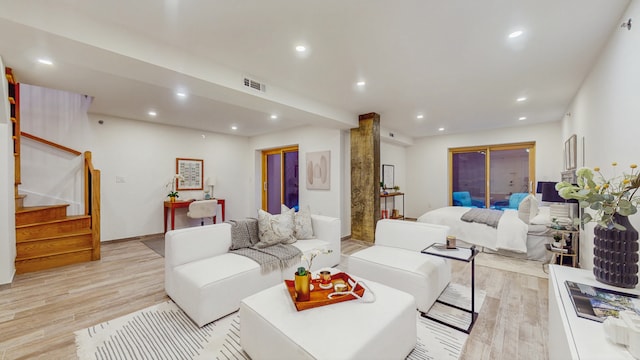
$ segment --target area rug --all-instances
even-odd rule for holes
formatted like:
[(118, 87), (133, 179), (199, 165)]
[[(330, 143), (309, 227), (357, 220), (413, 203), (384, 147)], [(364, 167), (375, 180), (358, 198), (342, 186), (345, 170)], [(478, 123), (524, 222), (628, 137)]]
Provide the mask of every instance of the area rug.
[(544, 271), (542, 262), (530, 260), (514, 258), (490, 253), (480, 252), (475, 259), (475, 264), (481, 266), (507, 271), (519, 273), (526, 275), (539, 277), (540, 278), (548, 278), (548, 274)]
[(153, 238), (146, 240), (142, 240), (141, 242), (148, 247), (161, 256), (164, 257), (164, 237), (160, 237), (158, 238)]
[[(249, 359), (248, 355), (241, 349), (239, 338), (240, 321), (237, 311), (199, 329), (174, 302), (168, 301), (107, 322), (103, 323), (75, 332), (78, 359)], [(468, 335), (425, 318), (416, 311), (418, 340), (416, 346), (406, 359), (412, 360), (443, 359), (459, 359)], [(450, 284), (440, 297), (442, 300), (466, 307), (470, 305), (470, 288), (456, 284)], [(446, 319), (464, 327), (469, 323), (470, 317), (468, 313), (460, 312), (452, 312), (449, 308), (438, 305), (429, 310), (429, 315)], [(480, 309), (485, 296), (485, 291), (476, 290), (476, 308)]]

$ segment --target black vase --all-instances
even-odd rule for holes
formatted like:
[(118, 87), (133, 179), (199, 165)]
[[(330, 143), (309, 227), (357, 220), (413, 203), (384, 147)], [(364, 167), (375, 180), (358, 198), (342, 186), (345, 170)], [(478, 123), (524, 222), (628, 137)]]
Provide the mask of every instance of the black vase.
[(638, 232), (631, 224), (628, 217), (620, 215), (616, 213), (614, 217), (615, 222), (626, 227), (624, 231), (613, 228), (604, 227), (597, 225), (594, 230), (594, 265), (593, 272), (597, 280), (603, 283), (619, 287), (628, 288), (634, 288), (638, 283), (638, 251), (639, 247), (638, 240)]

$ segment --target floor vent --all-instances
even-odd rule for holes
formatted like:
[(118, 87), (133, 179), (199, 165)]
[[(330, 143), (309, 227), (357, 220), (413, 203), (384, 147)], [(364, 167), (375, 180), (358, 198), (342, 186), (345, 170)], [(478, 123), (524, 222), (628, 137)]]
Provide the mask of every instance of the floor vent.
[(266, 85), (250, 78), (246, 77), (244, 77), (244, 86), (245, 86), (258, 91), (265, 92), (266, 90)]

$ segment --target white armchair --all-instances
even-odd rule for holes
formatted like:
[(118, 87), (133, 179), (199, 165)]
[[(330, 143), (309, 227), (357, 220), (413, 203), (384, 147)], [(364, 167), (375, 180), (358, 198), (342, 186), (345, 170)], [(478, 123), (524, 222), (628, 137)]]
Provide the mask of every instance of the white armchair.
[(408, 293), (415, 297), (418, 310), (426, 313), (449, 283), (451, 279), (451, 266), (447, 259), (420, 253), (423, 249), (434, 243), (445, 243), (450, 227), (423, 223), (397, 220), (383, 219), (377, 223), (375, 238), (375, 245), (359, 251), (348, 257), (348, 273), (375, 281)]

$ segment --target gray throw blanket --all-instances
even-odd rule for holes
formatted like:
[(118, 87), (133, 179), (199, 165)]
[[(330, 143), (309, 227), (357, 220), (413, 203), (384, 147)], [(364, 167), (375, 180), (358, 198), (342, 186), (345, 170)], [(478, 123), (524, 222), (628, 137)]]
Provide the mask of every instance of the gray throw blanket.
[(262, 275), (276, 270), (283, 270), (293, 266), (299, 264), (302, 253), (299, 249), (291, 245), (283, 244), (278, 244), (263, 248), (245, 248), (229, 251), (232, 253), (248, 257), (260, 264)]
[(231, 226), (231, 241), (230, 252), (236, 254), (250, 258), (260, 264), (261, 269), (261, 273), (265, 274), (275, 270), (283, 270), (295, 265), (299, 264), (302, 253), (299, 249), (291, 245), (278, 244), (264, 248), (255, 248), (254, 245), (259, 242), (258, 231), (258, 221), (254, 218), (239, 220), (231, 220), (227, 221)]
[(503, 214), (503, 211), (491, 209), (473, 208), (466, 212), (461, 216), (461, 220), (468, 222), (473, 222), (485, 224), (489, 226), (497, 228), (500, 219)]

